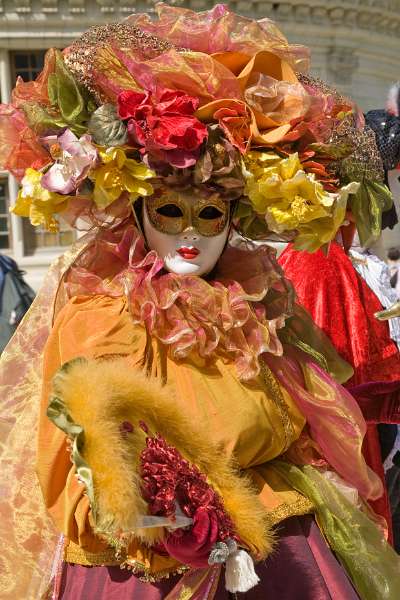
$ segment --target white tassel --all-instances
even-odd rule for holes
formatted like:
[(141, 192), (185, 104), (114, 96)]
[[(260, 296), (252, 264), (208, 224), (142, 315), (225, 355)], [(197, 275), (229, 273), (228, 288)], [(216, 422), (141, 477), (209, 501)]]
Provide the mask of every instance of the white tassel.
[(247, 592), (259, 583), (259, 579), (255, 571), (253, 561), (250, 555), (243, 549), (238, 549), (230, 554), (226, 561), (225, 584), (226, 590), (232, 593), (242, 592), (243, 593)]

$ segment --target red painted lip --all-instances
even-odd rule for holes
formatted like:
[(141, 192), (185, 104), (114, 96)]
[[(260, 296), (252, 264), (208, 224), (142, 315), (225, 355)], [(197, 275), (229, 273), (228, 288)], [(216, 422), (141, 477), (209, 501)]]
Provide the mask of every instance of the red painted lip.
[(199, 255), (200, 251), (196, 248), (190, 248), (182, 247), (177, 250), (177, 251), (184, 259), (189, 260), (196, 258)]

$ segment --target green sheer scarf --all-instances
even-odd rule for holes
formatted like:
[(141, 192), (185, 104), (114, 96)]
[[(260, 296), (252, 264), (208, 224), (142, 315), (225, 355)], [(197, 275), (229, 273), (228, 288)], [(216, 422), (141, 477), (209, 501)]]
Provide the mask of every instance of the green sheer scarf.
[(277, 460), (273, 464), (288, 483), (314, 503), (317, 521), (331, 548), (345, 568), (362, 600), (400, 600), (400, 558), (386, 541), (376, 524), (363, 512), (349, 501), (337, 487), (333, 484), (318, 470), (308, 465), (300, 467)]

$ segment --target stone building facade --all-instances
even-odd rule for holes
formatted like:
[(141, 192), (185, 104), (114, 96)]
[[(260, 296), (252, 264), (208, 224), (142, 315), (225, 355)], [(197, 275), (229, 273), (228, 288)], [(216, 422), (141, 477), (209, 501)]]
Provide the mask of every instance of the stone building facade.
[[(276, 21), (290, 41), (307, 45), (312, 50), (312, 73), (332, 83), (355, 99), (364, 110), (383, 107), (388, 87), (400, 77), (400, 0), (309, 0), (287, 0), (279, 3), (260, 0), (239, 0), (227, 2), (234, 11), (256, 18), (268, 17)], [(152, 0), (136, 2), (132, 0), (0, 0), (0, 93), (2, 102), (7, 102), (16, 76), (28, 79), (35, 77), (41, 69), (45, 50), (52, 46), (64, 48), (84, 30), (96, 23), (120, 20), (133, 12), (152, 11), (154, 5)], [(37, 288), (50, 262), (72, 242), (74, 233), (66, 228), (57, 234), (36, 230), (16, 216), (8, 214), (8, 209), (13, 203), (18, 191), (17, 181), (0, 172), (0, 251), (11, 254), (27, 272), (30, 283)], [(178, 4), (197, 10), (208, 9), (213, 3), (206, 0), (174, 0)], [(392, 236), (391, 244), (397, 240)]]

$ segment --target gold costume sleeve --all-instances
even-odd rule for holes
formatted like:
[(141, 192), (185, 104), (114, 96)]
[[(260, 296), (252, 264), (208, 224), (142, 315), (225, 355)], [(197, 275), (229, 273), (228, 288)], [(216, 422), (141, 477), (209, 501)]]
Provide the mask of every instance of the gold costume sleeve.
[[(107, 546), (92, 534), (90, 523), (90, 509), (88, 499), (84, 494), (84, 486), (80, 484), (75, 476), (75, 469), (71, 462), (65, 434), (50, 421), (46, 414), (52, 378), (62, 364), (76, 357), (83, 356), (90, 358), (111, 354), (128, 354), (130, 345), (120, 318), (126, 304), (122, 300), (118, 302), (101, 297), (89, 302), (78, 297), (73, 299), (58, 315), (45, 349), (43, 380), (43, 388), (38, 438), (37, 471), (46, 506), (60, 532), (64, 533), (71, 541), (78, 544), (89, 552), (100, 552)], [(96, 319), (92, 318), (95, 311)]]

